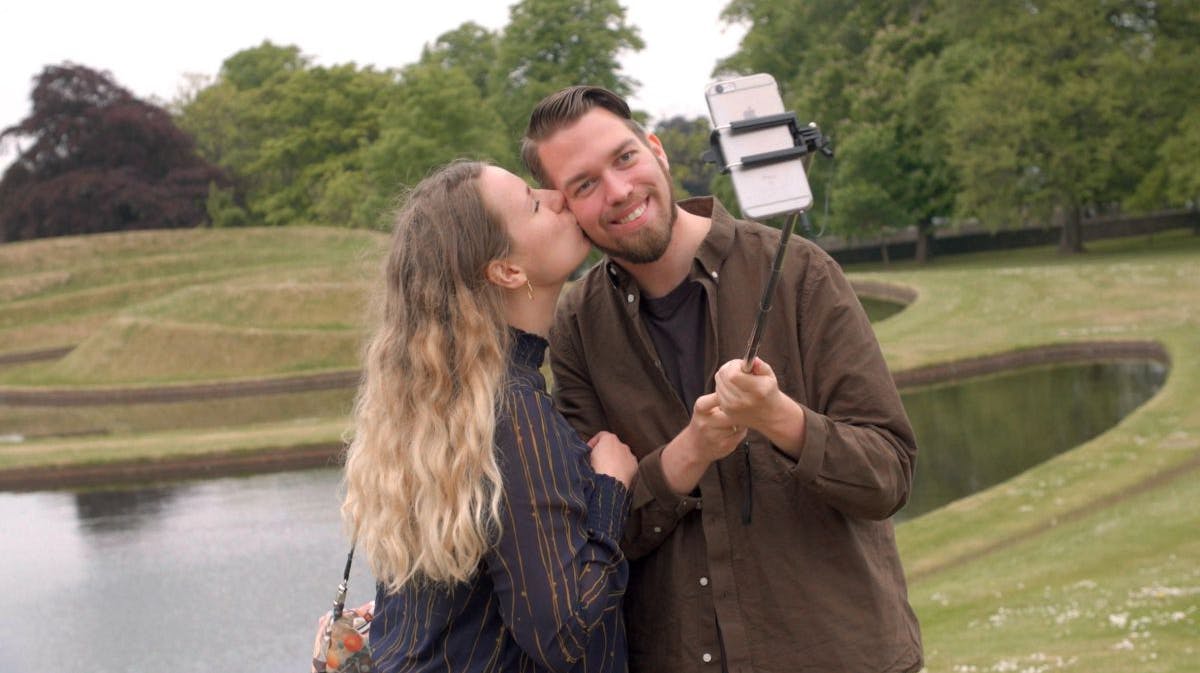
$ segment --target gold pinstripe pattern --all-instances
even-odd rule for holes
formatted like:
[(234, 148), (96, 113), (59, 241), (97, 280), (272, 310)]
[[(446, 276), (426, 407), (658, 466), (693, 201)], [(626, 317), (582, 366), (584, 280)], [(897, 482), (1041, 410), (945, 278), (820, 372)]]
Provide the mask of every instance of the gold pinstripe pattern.
[(626, 671), (622, 602), (629, 571), (618, 543), (628, 509), (629, 495), (617, 481), (591, 471), (585, 444), (554, 409), (539, 370), (547, 342), (533, 335), (517, 333), (503, 402), (497, 421), (496, 440), (504, 487), (500, 534), (471, 582), (450, 586), (415, 581), (393, 596), (379, 590), (371, 633), (372, 654), (381, 671), (401, 673), (436, 671), (451, 673), (504, 671), (609, 673)]

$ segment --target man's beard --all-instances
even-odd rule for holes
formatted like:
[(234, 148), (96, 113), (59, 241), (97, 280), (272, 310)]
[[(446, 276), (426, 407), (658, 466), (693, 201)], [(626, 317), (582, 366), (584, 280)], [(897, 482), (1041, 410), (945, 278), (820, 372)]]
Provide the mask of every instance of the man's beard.
[(667, 199), (665, 204), (667, 216), (666, 226), (662, 228), (644, 227), (637, 235), (620, 242), (618, 248), (599, 245), (593, 239), (593, 243), (599, 249), (610, 256), (634, 264), (650, 264), (660, 259), (669, 246), (677, 216), (674, 189), (669, 173), (661, 160), (656, 157), (666, 185)]

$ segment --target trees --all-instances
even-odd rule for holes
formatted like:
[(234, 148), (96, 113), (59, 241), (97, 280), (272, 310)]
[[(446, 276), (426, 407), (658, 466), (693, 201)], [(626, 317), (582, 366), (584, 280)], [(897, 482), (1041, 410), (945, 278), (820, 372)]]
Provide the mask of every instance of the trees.
[(198, 157), (191, 138), (179, 129), (165, 110), (137, 99), (108, 75), (80, 65), (66, 64), (46, 67), (37, 77), (32, 96), (32, 114), (17, 125), (4, 130), (2, 136), (24, 136), (33, 140), (0, 179), (0, 241), (130, 229), (189, 227), (205, 222), (204, 204), (211, 185), (225, 182), (221, 171)]
[(294, 46), (281, 47), (267, 42), (227, 58), (215, 83), (179, 104), (181, 125), (195, 134), (203, 154), (235, 175), (240, 195), (216, 194), (209, 204), (221, 220), (236, 219), (238, 202), (244, 200), (250, 223), (279, 224), (310, 222), (375, 227), (394, 196), (437, 165), (461, 156), (482, 157), (519, 173), (518, 142), (532, 105), (548, 92), (567, 84), (590, 81), (628, 94), (634, 83), (619, 74), (616, 56), (621, 49), (642, 47), (636, 30), (624, 24), (624, 11), (615, 0), (524, 0), (512, 6), (510, 23), (502, 33), (493, 33), (469, 21), (426, 45), (418, 62), (399, 69), (382, 71), (348, 65), (315, 68)]
[(637, 84), (632, 78), (621, 74), (616, 56), (625, 49), (641, 49), (644, 45), (636, 28), (625, 22), (625, 9), (615, 0), (522, 0), (511, 7), (509, 21), (500, 39), (496, 63), (491, 75), (490, 102), (499, 113), (508, 137), (516, 141), (524, 132), (530, 111), (537, 101), (561, 87), (583, 83), (603, 86), (623, 95), (629, 94)]
[(1082, 219), (1088, 214), (1193, 203), (1200, 191), (1194, 82), (1200, 79), (1200, 6), (1185, 0), (1081, 0), (957, 3), (936, 0), (732, 0), (722, 16), (751, 24), (740, 51), (721, 63), (723, 72), (771, 71), (781, 83), (788, 108), (818, 123), (833, 140), (838, 153), (830, 189), (833, 228), (849, 236), (915, 225), (926, 243), (934, 222), (949, 218), (980, 221), (990, 227), (1062, 224), (1062, 251), (1082, 251)]
[(276, 225), (317, 222), (333, 216), (332, 224), (363, 224), (370, 221), (372, 214), (345, 210), (346, 203), (361, 203), (357, 196), (347, 198), (346, 189), (358, 178), (345, 175), (361, 172), (363, 153), (380, 135), (380, 118), (388, 100), (397, 93), (395, 75), (349, 64), (315, 68), (296, 46), (279, 46), (266, 42), (235, 54), (225, 61), (216, 82), (181, 106), (180, 125), (195, 134), (202, 153), (235, 176), (241, 201), (244, 197), (249, 223)]

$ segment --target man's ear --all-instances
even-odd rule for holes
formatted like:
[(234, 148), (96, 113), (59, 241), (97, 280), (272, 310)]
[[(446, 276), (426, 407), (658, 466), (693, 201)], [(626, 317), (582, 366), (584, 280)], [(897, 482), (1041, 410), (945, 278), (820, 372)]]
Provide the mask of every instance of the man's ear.
[(653, 133), (647, 132), (647, 139), (651, 152), (657, 157), (669, 168), (669, 159), (662, 144), (660, 139)]
[(486, 268), (486, 276), (488, 281), (504, 289), (514, 290), (526, 285), (527, 277), (523, 269), (519, 266), (515, 265), (508, 259), (502, 259), (489, 262)]

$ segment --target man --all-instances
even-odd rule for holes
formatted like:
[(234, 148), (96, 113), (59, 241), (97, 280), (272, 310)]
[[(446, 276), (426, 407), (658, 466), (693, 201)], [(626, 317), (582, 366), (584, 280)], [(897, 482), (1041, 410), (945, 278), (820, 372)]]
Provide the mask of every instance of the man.
[(753, 671), (917, 671), (923, 666), (918, 623), (911, 608), (889, 518), (908, 499), (916, 453), (914, 436), (866, 316), (835, 261), (804, 239), (791, 245), (752, 373), (739, 369), (780, 233), (757, 223), (736, 220), (712, 197), (675, 203), (663, 145), (632, 121), (627, 103), (606, 89), (582, 86), (554, 93), (535, 106), (522, 147), (524, 162), (544, 186), (562, 191), (586, 235), (608, 256), (565, 296), (550, 337), (556, 403), (583, 436), (611, 430), (632, 447), (640, 460), (623, 547), (633, 564), (626, 602), (631, 671)]

